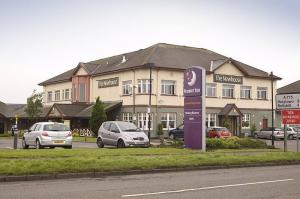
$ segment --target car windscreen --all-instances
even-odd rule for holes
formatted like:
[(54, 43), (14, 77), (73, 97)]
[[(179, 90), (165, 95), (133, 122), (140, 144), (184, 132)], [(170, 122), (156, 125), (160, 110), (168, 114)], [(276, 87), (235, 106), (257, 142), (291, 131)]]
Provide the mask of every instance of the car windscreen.
[(127, 122), (118, 122), (118, 126), (120, 127), (121, 131), (141, 131), (141, 129), (137, 128), (135, 124)]
[(70, 128), (65, 125), (61, 124), (48, 124), (44, 125), (44, 130), (47, 131), (70, 131)]
[(228, 131), (228, 129), (226, 128), (214, 128), (215, 131)]

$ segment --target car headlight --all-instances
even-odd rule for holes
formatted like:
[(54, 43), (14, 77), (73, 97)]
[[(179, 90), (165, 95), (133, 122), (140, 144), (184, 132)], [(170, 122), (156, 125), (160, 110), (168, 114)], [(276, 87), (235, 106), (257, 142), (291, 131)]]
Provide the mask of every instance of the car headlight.
[(125, 140), (132, 141), (134, 139), (129, 136), (124, 136)]

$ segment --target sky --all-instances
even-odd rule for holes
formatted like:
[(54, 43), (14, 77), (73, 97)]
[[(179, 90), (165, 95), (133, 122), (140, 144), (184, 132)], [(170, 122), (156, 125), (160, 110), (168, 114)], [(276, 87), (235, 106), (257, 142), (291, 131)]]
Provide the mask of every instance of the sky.
[(7, 103), (24, 103), (34, 90), (42, 91), (42, 87), (38, 86), (39, 83), (77, 66), (78, 62), (85, 62), (146, 48), (157, 43), (168, 43), (209, 49), (223, 55), (230, 57), (267, 72), (272, 72), (283, 79), (276, 86), (281, 87), (296, 81), (300, 80), (300, 14), (300, 0), (184, 0), (96, 0), (0, 0), (0, 101)]

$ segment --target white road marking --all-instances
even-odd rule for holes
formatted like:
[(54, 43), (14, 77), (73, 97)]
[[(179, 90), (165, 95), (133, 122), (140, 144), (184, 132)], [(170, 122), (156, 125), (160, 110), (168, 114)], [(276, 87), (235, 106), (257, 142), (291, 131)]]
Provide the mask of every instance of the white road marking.
[(177, 190), (166, 191), (156, 192), (145, 193), (137, 194), (126, 195), (122, 195), (122, 197), (136, 197), (140, 196), (157, 195), (163, 194), (178, 193), (187, 192), (191, 191), (206, 190), (222, 188), (234, 187), (251, 185), (264, 184), (281, 182), (292, 181), (295, 179), (280, 179), (282, 180), (265, 181), (257, 182), (253, 182), (238, 184), (222, 185), (218, 186), (204, 187), (187, 189)]

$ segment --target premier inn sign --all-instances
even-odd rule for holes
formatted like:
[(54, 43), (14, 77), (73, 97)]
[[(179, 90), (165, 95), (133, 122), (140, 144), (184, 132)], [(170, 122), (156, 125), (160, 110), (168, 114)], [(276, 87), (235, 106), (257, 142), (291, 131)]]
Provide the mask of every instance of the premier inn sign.
[(214, 82), (226, 83), (235, 84), (243, 84), (243, 77), (241, 76), (226, 75), (220, 74), (214, 74)]
[(112, 87), (120, 85), (119, 84), (119, 78), (117, 77), (113, 78), (100, 80), (98, 80), (98, 88)]

